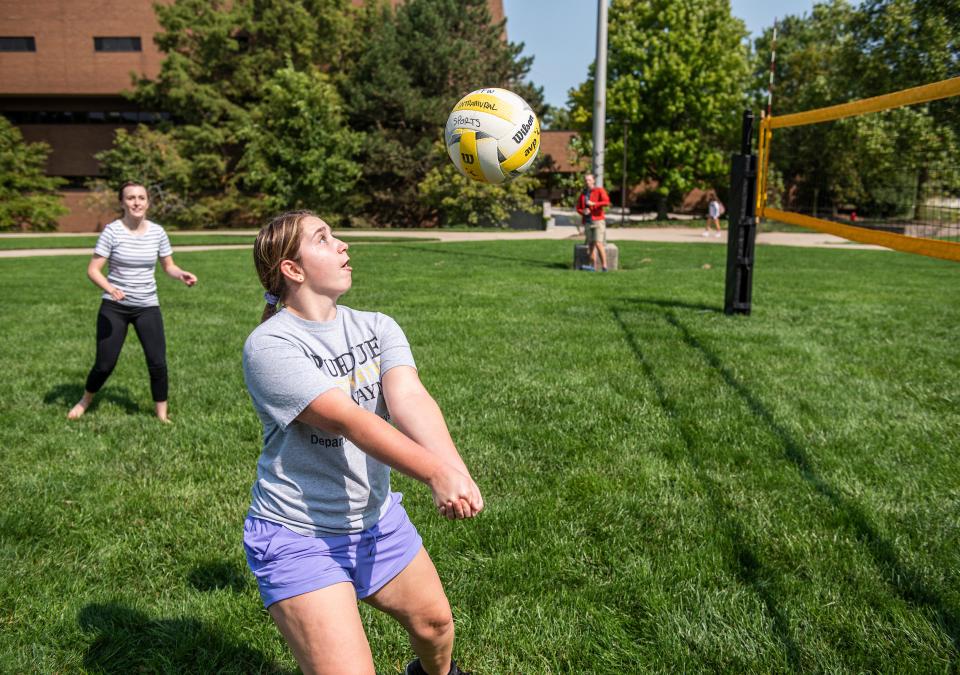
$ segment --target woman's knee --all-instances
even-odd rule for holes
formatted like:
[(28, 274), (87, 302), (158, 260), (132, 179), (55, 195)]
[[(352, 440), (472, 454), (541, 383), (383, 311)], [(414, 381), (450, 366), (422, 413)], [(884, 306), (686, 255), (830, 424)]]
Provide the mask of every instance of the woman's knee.
[(419, 640), (433, 643), (444, 642), (454, 637), (454, 626), (452, 614), (448, 605), (444, 602), (443, 605), (434, 607), (418, 616), (412, 617), (411, 628), (412, 635)]

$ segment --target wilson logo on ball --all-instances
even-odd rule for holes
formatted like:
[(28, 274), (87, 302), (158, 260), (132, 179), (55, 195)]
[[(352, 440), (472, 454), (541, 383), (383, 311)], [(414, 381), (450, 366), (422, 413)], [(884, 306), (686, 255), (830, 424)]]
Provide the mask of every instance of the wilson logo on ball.
[(533, 127), (535, 120), (534, 116), (531, 114), (527, 122), (523, 123), (520, 130), (512, 137), (515, 143), (520, 144), (525, 137), (526, 137), (528, 133)]

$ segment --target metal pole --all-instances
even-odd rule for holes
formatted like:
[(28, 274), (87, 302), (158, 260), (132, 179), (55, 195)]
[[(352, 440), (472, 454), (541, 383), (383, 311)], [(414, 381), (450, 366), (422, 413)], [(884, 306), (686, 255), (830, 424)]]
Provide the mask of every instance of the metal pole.
[(772, 115), (772, 100), (774, 88), (775, 61), (777, 34), (777, 21), (775, 17), (773, 28), (771, 50), (771, 54), (769, 70), (769, 78), (766, 116), (769, 117)]
[(593, 171), (596, 186), (603, 186), (605, 130), (605, 115), (607, 64), (607, 0), (598, 0), (598, 12), (596, 50), (593, 121)]
[(625, 218), (627, 198), (626, 194), (627, 184), (627, 145), (628, 123), (624, 119), (623, 126), (623, 151), (622, 174), (621, 199), (621, 227), (625, 222)]

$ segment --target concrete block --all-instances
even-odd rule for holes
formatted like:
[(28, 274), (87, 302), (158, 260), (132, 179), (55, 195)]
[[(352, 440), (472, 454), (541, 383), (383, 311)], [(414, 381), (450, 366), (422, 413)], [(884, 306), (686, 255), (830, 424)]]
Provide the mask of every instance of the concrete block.
[[(574, 250), (574, 254), (573, 269), (580, 270), (583, 266), (587, 266), (591, 265), (591, 261), (588, 255), (586, 244), (576, 244)], [(604, 244), (606, 254), (608, 270), (619, 270), (619, 253), (618, 248), (615, 244), (609, 243)]]

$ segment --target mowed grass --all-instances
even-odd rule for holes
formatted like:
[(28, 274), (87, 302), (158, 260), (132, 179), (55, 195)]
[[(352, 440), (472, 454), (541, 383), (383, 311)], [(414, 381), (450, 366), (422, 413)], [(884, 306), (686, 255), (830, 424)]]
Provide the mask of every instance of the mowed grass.
[[(394, 481), (441, 574), (457, 620), (456, 658), (475, 673), (774, 672), (956, 672), (960, 659), (960, 265), (892, 252), (758, 247), (751, 317), (722, 314), (725, 249), (713, 245), (620, 243), (624, 271), (604, 275), (569, 271), (571, 242), (353, 245), (354, 287), (342, 303), (389, 313), (406, 329), (424, 381), (441, 405), (460, 449), (485, 495), (488, 509), (476, 520), (452, 523), (435, 516), (427, 488), (395, 473)], [(195, 289), (158, 278), (168, 336), (173, 426), (154, 421), (145, 364), (133, 334), (95, 408), (77, 423), (65, 420), (92, 362), (98, 293), (85, 279), (83, 258), (2, 259), (0, 421), (2, 456), (0, 659), (9, 672), (295, 672), (296, 664), (262, 606), (242, 556), (241, 527), (258, 456), (260, 430), (242, 381), (240, 348), (263, 308), (248, 250), (177, 254), (177, 262), (201, 277)], [(397, 673), (412, 653), (399, 626), (364, 606), (362, 612), (379, 673)]]

